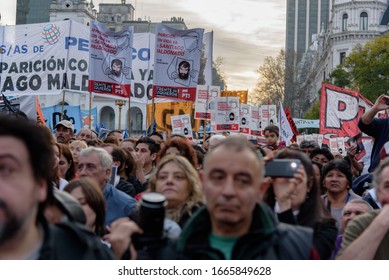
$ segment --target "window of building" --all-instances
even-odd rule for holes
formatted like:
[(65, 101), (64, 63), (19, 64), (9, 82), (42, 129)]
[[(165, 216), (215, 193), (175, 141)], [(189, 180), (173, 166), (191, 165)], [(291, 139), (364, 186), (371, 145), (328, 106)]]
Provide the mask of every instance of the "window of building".
[(346, 12), (344, 15), (343, 13), (342, 20), (342, 31), (347, 31), (348, 18), (348, 14)]
[(340, 64), (342, 64), (343, 63), (346, 56), (346, 52), (340, 52)]
[(360, 15), (360, 30), (368, 30), (368, 14), (366, 12), (362, 12)]

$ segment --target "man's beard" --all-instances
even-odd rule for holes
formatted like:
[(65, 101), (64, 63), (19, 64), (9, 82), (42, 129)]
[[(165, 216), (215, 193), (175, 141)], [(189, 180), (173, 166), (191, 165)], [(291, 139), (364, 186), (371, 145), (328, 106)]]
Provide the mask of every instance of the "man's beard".
[(0, 199), (0, 211), (4, 211), (5, 220), (4, 222), (0, 222), (0, 247), (2, 246), (8, 241), (15, 237), (19, 230), (21, 229), (22, 225), (22, 221), (17, 218), (2, 199)]

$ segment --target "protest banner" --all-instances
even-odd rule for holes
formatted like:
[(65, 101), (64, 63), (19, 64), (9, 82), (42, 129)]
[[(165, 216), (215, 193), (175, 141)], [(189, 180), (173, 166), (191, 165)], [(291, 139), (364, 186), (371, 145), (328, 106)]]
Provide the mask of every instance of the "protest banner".
[(250, 135), (250, 127), (251, 109), (251, 105), (247, 104), (240, 104), (240, 133)]
[[(56, 124), (62, 120), (66, 120), (70, 121), (73, 125), (76, 133), (83, 127), (89, 127), (89, 110), (81, 110), (79, 106), (64, 106), (63, 115), (62, 112), (62, 106), (56, 105), (58, 106), (54, 106), (41, 108), (43, 113), (46, 124), (46, 126), (53, 130)], [(97, 124), (97, 109), (93, 108), (91, 114), (92, 123), (90, 127), (95, 128)]]
[(366, 110), (371, 109), (372, 103), (361, 94), (359, 92), (345, 89), (324, 83), (322, 85), (322, 91), (320, 103), (320, 134), (324, 135), (323, 143), (329, 145), (329, 139), (335, 137), (346, 137), (347, 139), (361, 133), (357, 125), (360, 118)]
[(34, 95), (41, 95), (60, 94), (63, 90), (76, 91), (82, 91), (87, 92), (88, 88), (88, 73), (89, 29), (80, 23), (69, 21), (61, 21), (59, 22), (43, 23), (0, 27), (4, 29), (3, 36), (0, 40), (1, 50), (0, 75), (0, 86), (1, 92), (7, 96)]
[(155, 35), (151, 33), (134, 33), (134, 46), (132, 50), (132, 69), (131, 92), (131, 102), (140, 103), (146, 104), (152, 100), (152, 92), (153, 78), (154, 70), (153, 72)]
[(193, 140), (193, 133), (189, 114), (183, 114), (185, 115), (171, 116), (172, 132), (172, 134), (178, 134), (184, 136), (189, 140)]
[[(193, 102), (164, 102), (155, 104), (154, 117), (152, 114), (152, 104), (147, 104), (147, 123), (150, 124), (152, 123), (153, 119), (155, 119), (156, 125), (156, 131), (161, 132), (172, 132), (171, 116), (187, 114), (192, 116), (192, 112)], [(191, 125), (193, 131), (198, 131), (200, 124), (200, 120), (196, 120), (193, 118), (191, 118)]]
[(258, 106), (254, 106), (250, 105), (251, 109), (250, 108), (251, 113), (250, 122), (249, 127), (250, 125), (250, 134), (253, 136), (257, 137), (261, 135), (261, 127), (260, 129), (261, 123), (261, 117)]
[(277, 110), (276, 105), (272, 105), (268, 104), (270, 105), (262, 105), (260, 106), (261, 122), (261, 130), (263, 130), (269, 125), (277, 125)]
[[(291, 144), (293, 139), (295, 135), (291, 125), (287, 116), (283, 108), (282, 102), (280, 102), (280, 123), (279, 127), (280, 131), (280, 135), (279, 136), (281, 141), (285, 141), (285, 142), (287, 146)], [(289, 116), (290, 118), (290, 113)]]
[(20, 114), (27, 117), (27, 118), (31, 120), (38, 121), (36, 96), (14, 96), (8, 97), (8, 98), (4, 96), (4, 100), (2, 95), (0, 95), (0, 115), (8, 114), (11, 113), (15, 113)]
[(204, 75), (205, 85), (212, 85), (213, 77), (212, 71), (213, 55), (213, 31), (204, 34), (203, 42), (204, 44), (204, 61), (205, 59)]
[(222, 90), (220, 94), (221, 97), (238, 97), (239, 99), (240, 104), (247, 104), (248, 98), (248, 90)]
[(211, 131), (213, 128), (215, 132), (240, 132), (239, 123), (240, 123), (239, 118), (239, 97), (219, 97), (214, 99), (216, 104), (215, 109), (211, 111), (212, 121), (211, 120), (212, 126)]
[(103, 94), (112, 97), (120, 97), (128, 99), (130, 97), (131, 85), (132, 57), (133, 38), (134, 28), (129, 26), (118, 32), (111, 31), (107, 26), (97, 21), (91, 21), (90, 30), (89, 67), (89, 91), (98, 94)]
[(215, 106), (215, 103), (214, 98), (219, 97), (220, 95), (220, 87), (218, 86), (214, 86), (198, 85), (197, 88), (195, 107), (195, 113), (194, 115), (195, 119), (207, 120), (211, 120), (211, 110), (213, 110)]
[(200, 61), (204, 30), (199, 28), (195, 29), (181, 30), (174, 29), (162, 24), (157, 24), (156, 28), (155, 45), (154, 79), (153, 82), (153, 97), (158, 98), (163, 98), (186, 101), (195, 101), (196, 89), (200, 67)]
[(309, 119), (293, 118), (295, 124), (297, 128), (297, 129), (312, 128), (319, 128), (320, 124), (318, 119), (312, 119), (314, 120)]
[[(0, 75), (0, 89), (7, 96), (34, 95), (51, 95), (60, 94), (64, 90), (84, 94), (88, 94), (90, 28), (80, 23), (69, 20), (69, 21), (9, 26), (0, 26), (0, 44), (1, 48)], [(155, 35), (150, 33), (136, 33), (134, 37), (132, 52), (131, 91), (131, 102), (146, 104), (152, 97), (153, 70)]]

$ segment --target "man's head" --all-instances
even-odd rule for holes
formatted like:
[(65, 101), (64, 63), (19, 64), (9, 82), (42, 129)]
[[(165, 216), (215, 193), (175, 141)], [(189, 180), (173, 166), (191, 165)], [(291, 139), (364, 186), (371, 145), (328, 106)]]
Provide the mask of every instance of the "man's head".
[(152, 165), (155, 161), (157, 157), (160, 150), (160, 145), (155, 141), (149, 137), (141, 137), (137, 142), (135, 146), (135, 151), (143, 158), (144, 162), (144, 167)]
[(124, 149), (118, 146), (111, 144), (104, 144), (100, 147), (102, 148), (108, 152), (112, 157), (114, 167), (115, 166), (117, 166), (118, 170), (117, 169), (118, 174), (123, 171), (126, 165), (127, 157), (127, 155)]
[(0, 247), (13, 238), (19, 238), (34, 227), (38, 218), (43, 218), (43, 211), (47, 201), (52, 201), (53, 197), (51, 184), (54, 174), (54, 152), (50, 135), (43, 127), (32, 123), (25, 119), (20, 119), (5, 117), (0, 117)]
[(123, 64), (121, 60), (119, 59), (114, 59), (113, 61), (112, 59), (111, 66), (111, 74), (116, 75), (114, 76), (120, 77), (122, 70), (122, 64)]
[(225, 236), (240, 236), (247, 232), (252, 222), (252, 214), (256, 204), (261, 201), (267, 185), (263, 183), (263, 163), (258, 157), (256, 152), (248, 141), (240, 136), (231, 136), (209, 151), (205, 159), (203, 169), (200, 174), (203, 186), (203, 192), (206, 198), (208, 211), (210, 215), (212, 225), (212, 229), (215, 234)]
[(124, 138), (123, 134), (121, 130), (113, 130), (109, 132), (107, 136), (107, 139), (110, 135), (111, 136), (115, 137), (118, 141), (120, 143), (122, 142)]
[(318, 148), (320, 147), (313, 149), (310, 154), (310, 157), (312, 161), (316, 161), (322, 164), (323, 166), (327, 164), (331, 161), (334, 160), (334, 156), (329, 149), (325, 148)]
[(378, 166), (374, 171), (373, 176), (373, 183), (376, 190), (378, 200), (382, 205), (389, 204), (389, 157), (387, 157), (382, 160)]
[(72, 123), (70, 121), (66, 120), (63, 120), (61, 121), (55, 125), (56, 133), (56, 139), (58, 143), (67, 144), (68, 144), (72, 137), (73, 137), (74, 131), (74, 127)]
[(106, 184), (109, 180), (111, 175), (113, 161), (111, 155), (105, 150), (101, 148), (90, 147), (81, 151), (79, 155), (78, 174), (82, 177), (88, 177), (94, 179), (98, 184), (101, 190), (103, 190)]
[(81, 128), (79, 132), (77, 134), (76, 139), (79, 140), (84, 140), (86, 142), (93, 139), (93, 132), (88, 128)]
[(178, 70), (178, 74), (179, 78), (183, 80), (187, 80), (189, 78), (190, 66), (189, 62), (185, 61), (183, 61), (179, 63)]
[(299, 146), (301, 150), (309, 156), (311, 155), (312, 150), (319, 147), (314, 141), (307, 140), (303, 140), (300, 144)]
[(350, 201), (349, 201), (344, 207), (342, 211), (342, 217), (341, 228), (343, 232), (346, 228), (350, 220), (351, 220), (356, 216), (360, 215), (373, 210), (369, 203), (362, 199), (355, 199)]
[(208, 146), (208, 150), (211, 150), (218, 145), (218, 144), (226, 139), (226, 136), (219, 134), (214, 135), (210, 136), (208, 143), (209, 143)]
[(277, 145), (277, 143), (279, 136), (279, 129), (277, 126), (273, 125), (268, 125), (264, 130), (264, 135), (266, 139), (266, 145), (269, 146), (273, 146)]

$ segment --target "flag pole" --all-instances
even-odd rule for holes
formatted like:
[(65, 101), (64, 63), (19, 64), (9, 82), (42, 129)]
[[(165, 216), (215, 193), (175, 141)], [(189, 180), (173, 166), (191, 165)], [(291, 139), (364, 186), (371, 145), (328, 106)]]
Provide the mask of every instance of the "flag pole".
[(130, 137), (131, 133), (131, 92), (130, 90), (130, 94), (128, 98), (128, 137)]
[(60, 121), (63, 120), (64, 111), (65, 97), (65, 90), (63, 90), (62, 102), (61, 111), (61, 117)]
[(91, 119), (92, 103), (92, 92), (89, 92), (89, 129), (91, 129), (91, 125), (92, 121)]

